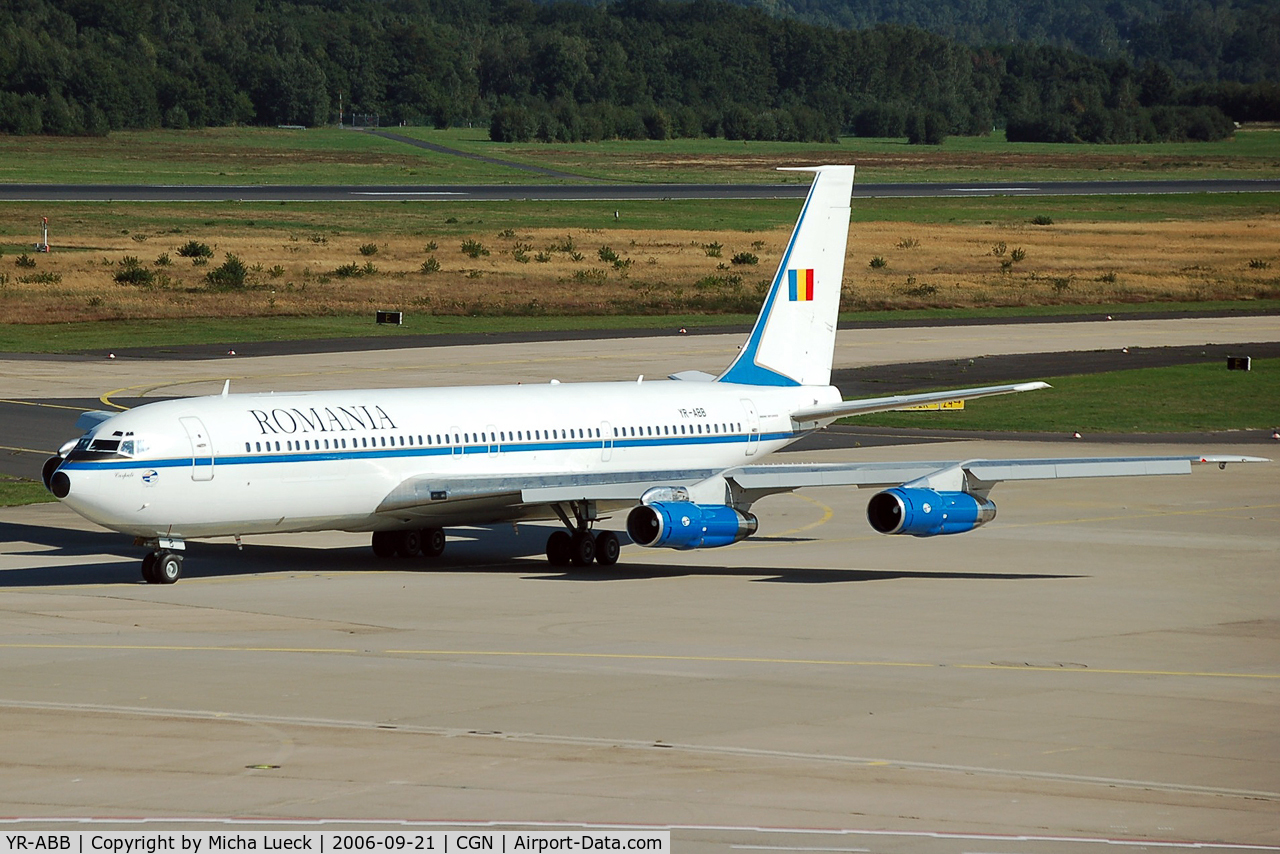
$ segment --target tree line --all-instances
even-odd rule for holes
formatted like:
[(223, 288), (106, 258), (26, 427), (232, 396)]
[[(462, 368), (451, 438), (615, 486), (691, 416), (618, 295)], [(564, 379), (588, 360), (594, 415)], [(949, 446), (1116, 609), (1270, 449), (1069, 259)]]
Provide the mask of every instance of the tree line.
[(765, 7), (774, 14), (827, 26), (863, 29), (887, 22), (918, 28), (973, 46), (1026, 43), (1063, 47), (1099, 59), (1124, 59), (1139, 67), (1149, 62), (1163, 65), (1188, 82), (1235, 81), (1245, 83), (1280, 80), (1280, 6), (1272, 0), (985, 0), (979, 3), (968, 0), (733, 0), (743, 5)]
[(601, 5), (498, 0), (13, 0), (0, 9), (0, 131), (15, 134), (103, 134), (114, 129), (333, 123), (339, 109), (377, 114), (383, 124), (488, 125), (493, 139), (562, 141), (713, 136), (741, 139), (830, 140), (841, 134), (903, 136), (923, 144), (1006, 126), (1011, 139), (1104, 142), (1221, 138), (1232, 133), (1232, 120), (1280, 119), (1280, 86), (1267, 82), (1185, 82), (1164, 64), (1093, 58), (1052, 45), (1018, 44), (979, 49), (917, 28), (888, 24), (853, 30), (778, 18), (718, 0), (629, 0)]

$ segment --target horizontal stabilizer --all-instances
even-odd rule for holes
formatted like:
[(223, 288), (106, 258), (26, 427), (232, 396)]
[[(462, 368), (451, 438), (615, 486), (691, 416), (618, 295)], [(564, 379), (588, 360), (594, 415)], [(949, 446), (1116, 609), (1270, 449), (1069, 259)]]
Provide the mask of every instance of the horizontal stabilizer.
[(792, 415), (792, 420), (801, 423), (894, 410), (916, 405), (957, 400), (963, 400), (1050, 388), (1046, 382), (1033, 382), (885, 397), (843, 401), (832, 404), (808, 407), (795, 411)]

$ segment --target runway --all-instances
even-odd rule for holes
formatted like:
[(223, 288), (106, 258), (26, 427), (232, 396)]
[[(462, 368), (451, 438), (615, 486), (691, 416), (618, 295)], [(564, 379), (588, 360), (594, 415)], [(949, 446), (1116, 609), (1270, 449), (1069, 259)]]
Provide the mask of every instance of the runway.
[[(0, 816), (33, 818), (21, 827), (72, 827), (73, 818), (119, 819), (110, 829), (144, 826), (142, 817), (173, 819), (164, 827), (201, 826), (230, 817), (258, 827), (321, 820), (669, 826), (678, 851), (1062, 852), (1138, 847), (1154, 850), (1279, 850), (1280, 746), (1273, 723), (1280, 678), (1279, 636), (1280, 466), (1198, 469), (1191, 477), (1002, 485), (993, 492), (1000, 518), (970, 535), (922, 540), (876, 536), (864, 521), (865, 492), (825, 489), (760, 502), (761, 536), (727, 549), (683, 553), (625, 548), (621, 564), (607, 572), (553, 571), (540, 556), (544, 539), (534, 527), (454, 530), (442, 564), (375, 563), (362, 534), (293, 535), (191, 545), (184, 580), (171, 588), (139, 583), (139, 550), (52, 504), (0, 511)], [(709, 337), (628, 341), (603, 354), (582, 342), (210, 361), (9, 360), (0, 365), (0, 391), (119, 401), (204, 390), (235, 365), (234, 388), (473, 381), (523, 370), (569, 378), (716, 366), (735, 344)], [(1241, 323), (1064, 324), (1019, 334), (1015, 327), (841, 335), (841, 366), (892, 362), (905, 334), (922, 354), (1092, 348), (1122, 341), (1275, 340), (1272, 317)], [(981, 441), (813, 451), (810, 460), (1060, 455), (1037, 443)], [(1132, 454), (1134, 448), (1089, 446), (1090, 454)], [(1142, 453), (1187, 453), (1186, 447), (1150, 446)], [(1275, 455), (1270, 446), (1231, 452)]]
[[(583, 201), (592, 200), (621, 201), (684, 199), (740, 199), (805, 198), (809, 183), (777, 184), (616, 184), (580, 183), (554, 184), (413, 185), (208, 185), (0, 184), (0, 201), (104, 201), (193, 202), (241, 201), (251, 202), (418, 201)], [(854, 186), (853, 198), (929, 198), (1010, 195), (1036, 196), (1280, 192), (1280, 179), (1189, 179), (1165, 180), (888, 183), (861, 183)]]

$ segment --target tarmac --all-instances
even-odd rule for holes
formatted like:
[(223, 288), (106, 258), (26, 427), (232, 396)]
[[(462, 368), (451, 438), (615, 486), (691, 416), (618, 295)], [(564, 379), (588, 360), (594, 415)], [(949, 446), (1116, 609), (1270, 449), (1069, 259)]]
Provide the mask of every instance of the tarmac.
[[(638, 825), (671, 829), (675, 851), (1056, 852), (1112, 848), (1280, 851), (1280, 740), (1275, 731), (1280, 686), (1280, 465), (1200, 466), (1188, 477), (1002, 484), (993, 493), (1000, 517), (967, 535), (920, 540), (876, 535), (864, 521), (866, 492), (824, 488), (760, 501), (761, 535), (729, 548), (685, 553), (629, 547), (611, 570), (553, 570), (541, 556), (546, 531), (455, 529), (440, 562), (376, 562), (363, 535), (329, 533), (190, 544), (184, 580), (169, 588), (140, 583), (140, 549), (53, 504), (0, 511), (0, 816), (22, 829), (248, 826), (414, 822), (496, 827)], [(608, 343), (572, 342), (199, 361), (7, 360), (0, 364), (0, 396), (6, 399), (125, 399), (234, 390), (634, 378), (724, 366), (739, 340), (695, 335)], [(1280, 317), (842, 332), (836, 361), (843, 367), (1006, 354), (1280, 340)], [(1060, 444), (981, 440), (807, 451), (813, 460), (1063, 456)], [(1070, 451), (1098, 456), (1226, 451), (1274, 457), (1274, 445), (1223, 447), (1092, 445)]]

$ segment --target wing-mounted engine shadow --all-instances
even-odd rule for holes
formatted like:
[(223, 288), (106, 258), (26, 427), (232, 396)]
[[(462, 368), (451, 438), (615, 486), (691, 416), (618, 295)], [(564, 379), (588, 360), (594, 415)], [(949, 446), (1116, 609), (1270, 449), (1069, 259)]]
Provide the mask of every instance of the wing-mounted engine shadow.
[(979, 572), (938, 572), (934, 571), (795, 568), (784, 570), (749, 567), (678, 566), (619, 562), (615, 567), (575, 567), (553, 574), (527, 575), (530, 580), (594, 582), (687, 577), (738, 577), (754, 582), (798, 584), (827, 584), (912, 579), (1014, 581), (1075, 579), (1086, 577), (1081, 575)]
[[(524, 580), (596, 582), (650, 580), (696, 576), (739, 578), (755, 582), (798, 584), (843, 583), (906, 579), (1015, 581), (1084, 578), (1080, 575), (986, 572), (952, 572), (872, 569), (774, 568), (696, 565), (685, 563), (663, 564), (645, 561), (646, 551), (627, 547), (618, 565), (554, 568), (544, 562), (545, 538), (554, 528), (524, 525), (516, 531), (507, 525), (482, 528), (450, 529), (446, 551), (440, 558), (375, 558), (369, 546), (353, 539), (350, 547), (308, 548), (303, 540), (296, 545), (246, 543), (242, 551), (232, 542), (189, 541), (185, 553), (183, 579), (222, 578), (239, 576), (349, 572), (476, 573), (512, 574)], [(0, 522), (0, 541), (14, 546), (5, 550), (9, 556), (30, 556), (35, 566), (0, 570), (0, 588), (116, 584), (143, 584), (139, 568), (146, 549), (133, 545), (128, 537), (117, 533)]]

